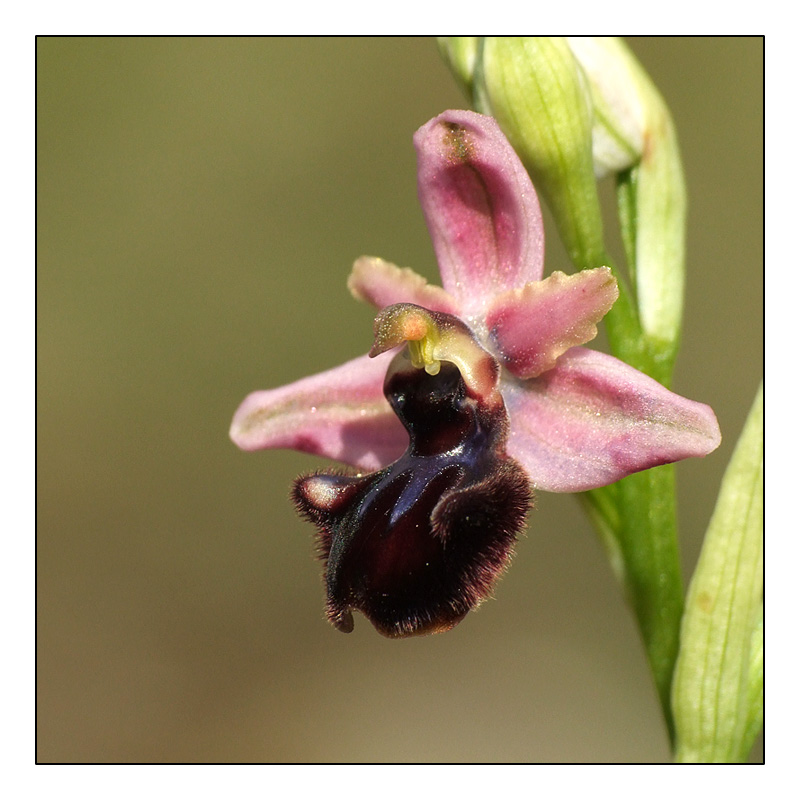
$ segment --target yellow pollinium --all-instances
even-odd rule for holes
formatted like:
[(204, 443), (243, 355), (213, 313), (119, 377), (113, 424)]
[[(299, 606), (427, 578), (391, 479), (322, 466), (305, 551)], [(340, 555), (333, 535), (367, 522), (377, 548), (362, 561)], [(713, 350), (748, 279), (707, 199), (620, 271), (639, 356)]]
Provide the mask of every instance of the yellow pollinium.
[(370, 355), (376, 355), (401, 344), (407, 341), (411, 363), (417, 368), (424, 368), (428, 374), (437, 375), (440, 369), (440, 360), (437, 356), (436, 352), (441, 340), (440, 330), (430, 312), (418, 306), (410, 304), (398, 304), (385, 308), (375, 319), (375, 339)]
[(386, 307), (376, 317), (374, 327), (374, 342), (369, 356), (374, 356), (407, 342), (411, 364), (433, 376), (439, 373), (442, 360), (453, 362), (459, 369), (466, 384), (474, 393), (487, 398), (495, 392), (500, 371), (493, 357), (481, 347), (468, 327), (456, 317), (442, 312), (431, 311), (410, 303), (402, 303)]
[(409, 310), (408, 317), (402, 322), (404, 337), (408, 344), (409, 354), (413, 365), (417, 368), (424, 368), (429, 375), (436, 375), (440, 370), (440, 360), (435, 357), (435, 352), (439, 339), (438, 330), (425, 317), (426, 315), (417, 313)]

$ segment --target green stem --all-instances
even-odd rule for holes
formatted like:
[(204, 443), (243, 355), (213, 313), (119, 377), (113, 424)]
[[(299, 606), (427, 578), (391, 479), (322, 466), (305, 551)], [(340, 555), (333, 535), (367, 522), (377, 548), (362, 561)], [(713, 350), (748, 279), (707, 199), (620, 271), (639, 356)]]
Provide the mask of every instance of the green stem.
[[(609, 487), (604, 487), (584, 494), (584, 501), (599, 532), (615, 573), (622, 582), (640, 630), (670, 739), (674, 743), (674, 726), (670, 697), (672, 678), (677, 657), (684, 596), (678, 547), (674, 469), (671, 464), (632, 475)], [(607, 255), (603, 261), (614, 269), (620, 288), (620, 298), (605, 319), (611, 350), (620, 359), (668, 385), (672, 364), (654, 357), (651, 346), (641, 328), (631, 291)]]
[(619, 507), (625, 511), (621, 514), (617, 537), (625, 566), (625, 586), (638, 623), (655, 683), (671, 742), (675, 740), (670, 697), (672, 678), (677, 657), (684, 596), (677, 539), (674, 466), (666, 465), (629, 476), (618, 483)]

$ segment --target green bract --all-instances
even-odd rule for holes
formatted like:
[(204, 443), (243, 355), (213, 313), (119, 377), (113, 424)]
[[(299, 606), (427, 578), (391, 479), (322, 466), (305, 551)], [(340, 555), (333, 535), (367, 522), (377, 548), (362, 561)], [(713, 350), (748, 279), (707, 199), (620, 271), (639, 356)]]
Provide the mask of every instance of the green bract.
[(763, 390), (760, 388), (724, 477), (718, 501), (707, 532), (697, 569), (690, 586), (681, 632), (681, 645), (675, 673), (672, 698), (677, 737), (677, 760), (687, 762), (729, 762), (746, 760), (763, 717)]

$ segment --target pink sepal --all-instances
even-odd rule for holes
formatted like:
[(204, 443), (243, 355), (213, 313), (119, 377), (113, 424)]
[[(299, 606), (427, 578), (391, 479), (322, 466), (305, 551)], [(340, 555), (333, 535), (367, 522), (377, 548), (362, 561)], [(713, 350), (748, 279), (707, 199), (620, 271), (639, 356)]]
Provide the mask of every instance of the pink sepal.
[(576, 492), (604, 486), (637, 471), (689, 457), (704, 456), (716, 449), (721, 439), (717, 420), (710, 407), (674, 394), (652, 379), (615, 358), (578, 346), (563, 354), (555, 367), (538, 378), (521, 381), (508, 381), (502, 389), (510, 419), (511, 434), (507, 452), (525, 468), (536, 489), (553, 492)]
[(394, 354), (389, 353), (373, 358), (362, 356), (330, 370), (302, 379), (283, 387), (251, 393), (235, 413), (229, 436), (243, 450), (256, 450), (268, 448), (287, 448), (326, 457), (367, 470), (376, 470), (396, 460), (404, 451), (408, 443), (408, 435), (385, 399), (382, 389), (388, 365)]
[(469, 314), (481, 311), (488, 297), (542, 278), (544, 251), (544, 236), (539, 202), (528, 174), (494, 119), (469, 111), (450, 110), (431, 120), (416, 132), (414, 140), (418, 155), (418, 193), (435, 249), (444, 288), (456, 298), (462, 310)]

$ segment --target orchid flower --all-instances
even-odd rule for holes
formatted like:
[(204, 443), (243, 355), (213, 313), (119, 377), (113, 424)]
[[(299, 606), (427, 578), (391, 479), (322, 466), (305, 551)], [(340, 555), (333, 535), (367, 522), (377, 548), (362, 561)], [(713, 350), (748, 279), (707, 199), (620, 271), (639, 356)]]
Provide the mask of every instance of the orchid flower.
[(531, 491), (577, 492), (603, 486), (638, 471), (713, 451), (721, 440), (716, 418), (710, 407), (684, 398), (614, 357), (583, 347), (597, 335), (597, 325), (619, 296), (612, 270), (602, 266), (571, 275), (555, 272), (544, 279), (544, 235), (539, 201), (527, 172), (493, 119), (470, 111), (447, 111), (421, 127), (413, 137), (418, 156), (418, 191), (441, 273), (442, 287), (431, 285), (416, 273), (371, 256), (357, 259), (347, 285), (353, 295), (379, 308), (370, 354), (284, 387), (249, 394), (234, 416), (230, 436), (241, 449), (290, 448), (334, 459), (357, 471), (320, 472), (297, 480), (293, 495), (300, 511), (319, 528), (320, 553), (326, 565), (329, 620), (342, 631), (352, 629), (351, 608), (361, 611), (387, 636), (401, 636), (448, 629), (486, 597), (510, 558), (516, 536), (524, 525)]

